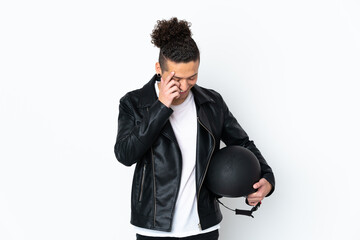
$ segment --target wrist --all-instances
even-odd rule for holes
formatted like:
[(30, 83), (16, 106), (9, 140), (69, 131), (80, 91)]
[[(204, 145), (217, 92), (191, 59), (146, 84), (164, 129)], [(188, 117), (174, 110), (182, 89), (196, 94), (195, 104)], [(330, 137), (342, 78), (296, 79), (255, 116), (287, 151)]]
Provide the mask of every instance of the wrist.
[(159, 96), (158, 100), (167, 107), (170, 108), (171, 103), (165, 101), (160, 97)]

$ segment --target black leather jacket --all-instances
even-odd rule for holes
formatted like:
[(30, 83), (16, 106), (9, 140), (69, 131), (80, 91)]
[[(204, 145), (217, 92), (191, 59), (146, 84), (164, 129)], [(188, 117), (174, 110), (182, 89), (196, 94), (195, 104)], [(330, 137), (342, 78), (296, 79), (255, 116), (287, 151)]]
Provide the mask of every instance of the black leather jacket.
[[(170, 231), (172, 226), (172, 220), (179, 187), (182, 167), (181, 152), (170, 123), (168, 119), (173, 111), (158, 100), (154, 87), (155, 81), (155, 76), (142, 88), (128, 93), (120, 100), (117, 137), (114, 149), (117, 160), (128, 167), (136, 163), (133, 179), (131, 198), (131, 223), (136, 226), (155, 230)], [(274, 176), (270, 167), (252, 141), (250, 141), (247, 135), (230, 112), (222, 98), (217, 92), (195, 85), (192, 89), (197, 109), (198, 124), (197, 135), (196, 174), (196, 184), (198, 211), (200, 221), (199, 228), (206, 229), (220, 222), (222, 217), (216, 197), (209, 191), (203, 183), (212, 154), (219, 149), (221, 139), (227, 145), (240, 145), (248, 148), (257, 156), (261, 166), (263, 176), (272, 184), (274, 189), (275, 183)]]

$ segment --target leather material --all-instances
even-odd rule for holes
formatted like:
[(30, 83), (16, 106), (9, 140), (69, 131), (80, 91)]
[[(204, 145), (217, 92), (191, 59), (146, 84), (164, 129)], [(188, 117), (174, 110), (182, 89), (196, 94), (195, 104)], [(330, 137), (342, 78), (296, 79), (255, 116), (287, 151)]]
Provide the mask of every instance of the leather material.
[[(154, 87), (156, 75), (142, 88), (128, 93), (120, 99), (118, 125), (118, 131), (114, 149), (117, 160), (127, 166), (137, 164), (134, 171), (131, 198), (131, 223), (136, 226), (151, 229), (165, 231), (171, 231), (172, 222), (180, 181), (182, 165), (181, 152), (170, 123), (169, 118), (173, 111), (158, 100)], [(226, 145), (238, 145), (246, 147), (256, 155), (260, 163), (262, 174), (273, 186), (272, 192), (275, 186), (275, 180), (271, 169), (253, 142), (249, 140), (247, 135), (230, 112), (222, 98), (217, 92), (195, 85), (192, 89), (197, 109), (198, 120), (196, 166), (196, 184), (198, 211), (201, 229), (206, 229), (219, 223), (223, 219), (215, 195), (208, 190), (204, 184), (204, 180), (211, 157), (219, 148), (221, 139)]]

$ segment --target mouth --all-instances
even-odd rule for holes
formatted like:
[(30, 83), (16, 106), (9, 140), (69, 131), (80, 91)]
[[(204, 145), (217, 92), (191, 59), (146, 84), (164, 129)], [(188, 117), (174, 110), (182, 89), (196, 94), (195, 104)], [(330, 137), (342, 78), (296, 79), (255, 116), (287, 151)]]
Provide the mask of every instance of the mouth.
[(180, 94), (182, 95), (186, 93), (188, 91), (186, 90), (187, 91), (180, 90)]

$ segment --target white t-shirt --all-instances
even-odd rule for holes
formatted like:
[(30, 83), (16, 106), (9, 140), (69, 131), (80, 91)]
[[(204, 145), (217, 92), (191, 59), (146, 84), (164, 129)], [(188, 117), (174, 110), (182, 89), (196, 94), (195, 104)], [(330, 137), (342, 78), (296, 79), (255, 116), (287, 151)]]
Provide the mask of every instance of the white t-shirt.
[[(219, 224), (205, 230), (201, 230), (199, 227), (199, 220), (197, 208), (196, 183), (195, 173), (196, 155), (197, 127), (197, 118), (196, 107), (193, 94), (190, 90), (189, 94), (183, 103), (178, 105), (171, 105), (173, 112), (169, 119), (181, 151), (182, 157), (182, 165), (181, 180), (178, 197), (176, 202), (171, 232), (167, 232), (159, 231), (136, 227), (135, 228), (136, 233), (147, 236), (174, 237), (184, 237), (209, 232), (220, 228)], [(157, 95), (159, 94), (159, 90), (155, 82), (155, 87)]]

